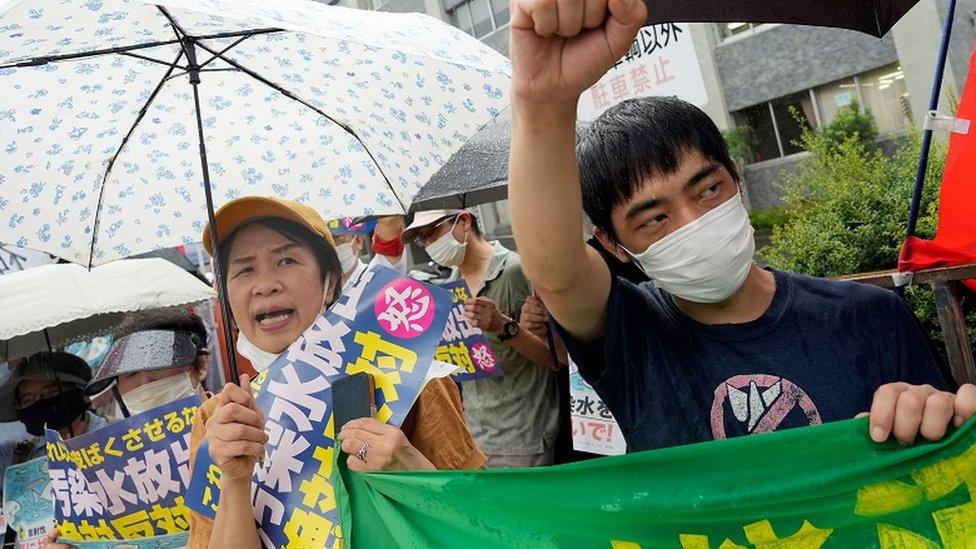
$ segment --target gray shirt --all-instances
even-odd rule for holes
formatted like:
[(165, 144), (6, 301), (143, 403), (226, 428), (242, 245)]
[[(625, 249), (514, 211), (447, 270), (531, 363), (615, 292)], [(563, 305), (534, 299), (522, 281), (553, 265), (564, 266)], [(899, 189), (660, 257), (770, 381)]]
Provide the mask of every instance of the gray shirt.
[[(487, 455), (522, 456), (546, 452), (553, 446), (558, 429), (559, 403), (555, 374), (546, 367), (532, 363), (493, 334), (485, 333), (486, 337), (501, 365), (503, 376), (462, 382), (462, 398), (468, 426), (480, 447)], [(477, 296), (490, 298), (503, 314), (518, 320), (524, 300), (532, 293), (531, 285), (523, 273), (518, 255), (493, 241), (493, 254), (487, 268), (482, 289), (471, 289)], [(460, 274), (455, 270), (452, 279), (457, 280)]]

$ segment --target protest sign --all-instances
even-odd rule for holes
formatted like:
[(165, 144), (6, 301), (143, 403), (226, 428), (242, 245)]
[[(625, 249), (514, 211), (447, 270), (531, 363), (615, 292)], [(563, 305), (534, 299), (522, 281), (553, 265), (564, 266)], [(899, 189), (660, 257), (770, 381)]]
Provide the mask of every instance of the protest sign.
[[(421, 389), (450, 309), (449, 292), (404, 277), (385, 267), (373, 266), (255, 381), (256, 402), (266, 415), (266, 430), (270, 437), (264, 460), (252, 479), (252, 502), (261, 540), (266, 547), (335, 547), (342, 543), (331, 478), (336, 447), (331, 402), (331, 385), (337, 378), (362, 372), (373, 374), (376, 386), (377, 420), (399, 426), (407, 415)], [(186, 505), (205, 516), (214, 517), (219, 501), (220, 469), (211, 462), (205, 441), (197, 453)]]
[(46, 458), (42, 457), (27, 462), (7, 467), (3, 480), (3, 514), (8, 525), (17, 534), (17, 547), (24, 549), (35, 549), (41, 547), (45, 538), (54, 527), (54, 506), (51, 493)]
[(699, 106), (707, 104), (707, 95), (698, 58), (691, 37), (690, 28), (687, 24), (666, 23), (646, 26), (640, 29), (629, 50), (598, 82), (582, 94), (578, 106), (578, 118), (583, 121), (593, 121), (605, 110), (626, 99), (648, 96), (674, 96)]
[[(188, 461), (190, 432), (200, 400), (198, 396), (190, 396), (84, 435), (63, 441), (56, 431), (47, 430), (47, 457), (51, 490), (54, 502), (54, 517), (62, 538), (76, 545), (83, 541), (126, 540), (125, 547), (142, 547), (136, 540), (161, 536), (184, 535), (188, 528), (188, 515), (183, 496), (189, 483)], [(160, 541), (147, 541), (145, 547), (160, 547)]]
[(451, 293), (452, 307), (442, 337), (435, 354), (435, 359), (460, 367), (463, 370), (453, 375), (453, 380), (461, 382), (487, 377), (496, 377), (502, 375), (501, 366), (481, 330), (470, 325), (464, 314), (464, 302), (471, 297), (467, 284), (462, 280), (441, 285)]
[(352, 547), (566, 547), (722, 549), (915, 548), (973, 548), (976, 530), (976, 419), (939, 442), (903, 447), (894, 441), (880, 445), (870, 440), (866, 418), (600, 459), (554, 467), (504, 471), (457, 471), (351, 474), (340, 461), (336, 483), (346, 544)]
[(354, 223), (354, 218), (345, 217), (327, 221), (327, 227), (333, 235), (347, 234), (356, 235), (368, 235), (375, 231), (378, 221), (374, 219), (358, 223)]
[(573, 443), (574, 450), (603, 455), (620, 455), (626, 453), (626, 441), (614, 417), (597, 393), (582, 377), (576, 364), (570, 358), (569, 365), (570, 403)]

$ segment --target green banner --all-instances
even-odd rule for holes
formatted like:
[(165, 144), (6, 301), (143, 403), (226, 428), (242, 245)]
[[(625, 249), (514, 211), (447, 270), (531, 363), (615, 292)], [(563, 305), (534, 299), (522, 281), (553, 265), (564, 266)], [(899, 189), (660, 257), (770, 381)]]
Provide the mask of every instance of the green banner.
[(973, 420), (940, 442), (903, 447), (896, 443), (876, 444), (869, 439), (866, 418), (597, 460), (549, 468), (467, 472), (351, 473), (345, 466), (345, 457), (340, 457), (336, 485), (345, 542), (352, 548), (393, 547), (580, 547), (628, 549), (678, 547), (688, 549), (799, 549), (873, 547), (906, 549), (931, 548), (976, 548), (976, 430)]

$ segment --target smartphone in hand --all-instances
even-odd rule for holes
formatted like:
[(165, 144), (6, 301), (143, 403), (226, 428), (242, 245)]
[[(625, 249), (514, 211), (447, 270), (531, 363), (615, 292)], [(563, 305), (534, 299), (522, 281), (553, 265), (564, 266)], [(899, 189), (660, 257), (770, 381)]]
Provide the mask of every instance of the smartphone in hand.
[(336, 432), (340, 430), (348, 421), (366, 417), (375, 417), (376, 412), (375, 391), (375, 381), (372, 375), (362, 372), (336, 380), (332, 385), (332, 399)]

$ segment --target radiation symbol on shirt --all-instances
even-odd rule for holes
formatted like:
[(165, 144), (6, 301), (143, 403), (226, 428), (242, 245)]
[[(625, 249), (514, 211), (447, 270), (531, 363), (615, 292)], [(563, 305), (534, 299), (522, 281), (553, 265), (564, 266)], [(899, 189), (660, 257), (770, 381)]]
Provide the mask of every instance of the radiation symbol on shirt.
[(787, 379), (772, 375), (762, 374), (734, 376), (719, 385), (715, 390), (711, 413), (711, 426), (713, 437), (717, 439), (727, 438), (725, 430), (727, 409), (725, 405), (727, 401), (736, 422), (743, 425), (749, 434), (775, 431), (791, 412), (798, 408), (811, 425), (821, 424), (822, 420), (818, 411), (812, 400), (803, 390)]

